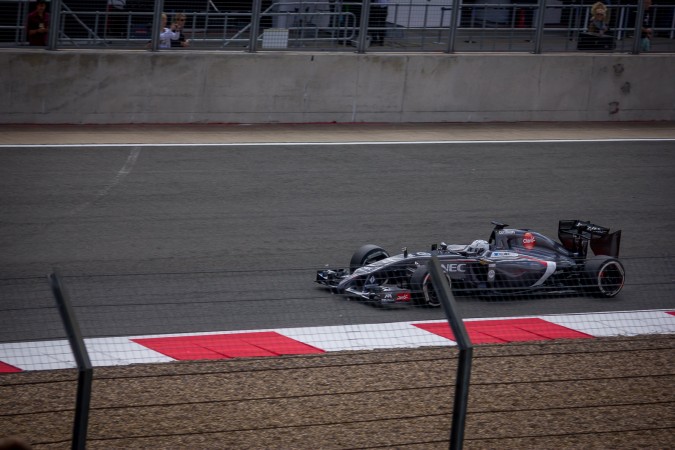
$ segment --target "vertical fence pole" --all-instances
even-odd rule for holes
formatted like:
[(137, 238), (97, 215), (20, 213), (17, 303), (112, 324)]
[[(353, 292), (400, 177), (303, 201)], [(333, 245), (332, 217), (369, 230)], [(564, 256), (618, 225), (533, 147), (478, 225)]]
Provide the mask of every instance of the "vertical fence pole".
[(644, 18), (645, 10), (644, 0), (638, 0), (637, 10), (636, 15), (634, 27), (634, 32), (632, 50), (631, 54), (639, 54), (641, 50), (642, 32), (642, 26)]
[[(461, 6), (460, 0), (453, 0), (450, 18), (449, 33), (449, 39), (447, 48), (446, 53), (454, 53), (455, 49), (455, 43), (458, 25), (461, 20)], [(440, 25), (442, 26), (442, 22)]]
[(538, 5), (536, 12), (535, 31), (535, 37), (534, 54), (540, 54), (542, 50), (542, 44), (543, 34), (545, 23), (546, 0), (539, 0)]
[(249, 45), (248, 52), (253, 53), (257, 51), (258, 42), (258, 38), (260, 27), (261, 16), (262, 0), (253, 0), (252, 5), (251, 28), (250, 27)]
[(365, 52), (368, 45), (368, 30), (371, 0), (364, 0), (361, 6), (360, 22), (359, 27), (359, 32), (357, 44), (357, 53), (361, 54)]
[(61, 28), (61, 0), (52, 0), (50, 10), (51, 10), (49, 27), (48, 34), (47, 50), (57, 50), (57, 42), (59, 35), (59, 31)]
[(86, 443), (93, 371), (83, 338), (68, 296), (64, 286), (55, 270), (48, 278), (70, 343), (78, 368), (78, 384), (72, 443), (72, 450), (82, 450), (86, 449)]
[(151, 47), (151, 51), (156, 52), (159, 47), (159, 43), (160, 35), (163, 31), (161, 28), (161, 16), (163, 12), (164, 4), (164, 0), (155, 0), (154, 5), (153, 15), (152, 34)]
[(450, 437), (450, 450), (462, 450), (463, 444), (470, 382), (473, 348), (455, 302), (448, 283), (437, 257), (433, 256), (428, 266), (434, 288), (438, 296), (459, 348), (459, 356), (452, 419), (452, 427)]

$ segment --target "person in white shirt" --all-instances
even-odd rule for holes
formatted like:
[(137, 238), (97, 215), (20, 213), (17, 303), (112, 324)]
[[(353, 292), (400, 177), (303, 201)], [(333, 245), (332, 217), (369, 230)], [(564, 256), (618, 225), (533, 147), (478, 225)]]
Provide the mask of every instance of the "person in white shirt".
[(180, 32), (176, 31), (175, 24), (172, 24), (171, 27), (167, 27), (167, 15), (164, 13), (162, 13), (161, 18), (161, 25), (160, 29), (162, 30), (160, 34), (159, 49), (171, 49), (171, 40), (178, 40), (180, 36)]

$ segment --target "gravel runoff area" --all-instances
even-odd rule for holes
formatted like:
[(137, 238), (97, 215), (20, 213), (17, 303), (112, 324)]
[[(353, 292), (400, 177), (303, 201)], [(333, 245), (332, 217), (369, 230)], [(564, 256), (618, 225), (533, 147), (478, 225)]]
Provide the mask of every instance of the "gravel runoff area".
[[(188, 362), (95, 368), (87, 447), (91, 449), (130, 448), (329, 449), (383, 448), (448, 449), (458, 350), (454, 347), (333, 353), (320, 355), (200, 362)], [(669, 448), (675, 446), (675, 335), (643, 336), (475, 346), (464, 449)], [(77, 382), (75, 370), (61, 370), (0, 375), (0, 436), (17, 435), (37, 449), (69, 449)]]

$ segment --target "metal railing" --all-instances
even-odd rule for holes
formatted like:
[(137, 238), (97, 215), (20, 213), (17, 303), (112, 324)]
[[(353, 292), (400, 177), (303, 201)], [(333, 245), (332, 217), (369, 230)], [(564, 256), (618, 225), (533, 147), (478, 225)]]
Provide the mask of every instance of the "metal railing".
[[(405, 1), (390, 0), (384, 21), (375, 23), (373, 9), (379, 7), (368, 0), (352, 2), (338, 1), (275, 1), (263, 8), (261, 0), (253, 0), (247, 10), (227, 11), (220, 9), (210, 1), (196, 10), (184, 9), (187, 19), (183, 33), (190, 42), (189, 48), (193, 50), (222, 50), (255, 52), (261, 50), (389, 52), (413, 51), (430, 52), (566, 52), (577, 51), (581, 35), (588, 32), (591, 4), (553, 4), (552, 0), (541, 0), (537, 3), (500, 3), (506, 0), (493, 0), (489, 3), (465, 3), (459, 0)], [(160, 10), (99, 10), (87, 11), (71, 7), (68, 0), (51, 0), (52, 22), (56, 24), (48, 49), (83, 48), (117, 48), (147, 50), (157, 50), (159, 20)], [(583, 49), (599, 51), (640, 53), (640, 24), (645, 13), (640, 5), (609, 5), (609, 44)], [(0, 11), (5, 20), (0, 24), (0, 47), (19, 47), (27, 45), (25, 26), (31, 3), (24, 0), (0, 1)], [(675, 53), (675, 5), (653, 5), (648, 15), (653, 34), (650, 52)], [(170, 22), (173, 15), (181, 10), (174, 8), (168, 12)], [(381, 46), (374, 38), (378, 35), (385, 36)], [(162, 8), (163, 2), (155, 2), (155, 8)]]

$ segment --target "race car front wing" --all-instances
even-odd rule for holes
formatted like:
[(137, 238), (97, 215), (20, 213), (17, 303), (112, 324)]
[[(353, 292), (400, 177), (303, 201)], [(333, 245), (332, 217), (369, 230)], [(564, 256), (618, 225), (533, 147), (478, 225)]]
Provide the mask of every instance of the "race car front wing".
[(376, 284), (366, 284), (361, 288), (355, 286), (351, 286), (343, 289), (339, 288), (340, 282), (349, 276), (349, 269), (324, 269), (317, 271), (316, 280), (317, 283), (330, 288), (332, 292), (354, 298), (384, 305), (391, 304), (410, 304), (412, 300), (412, 294), (410, 290), (392, 286), (384, 286)]

